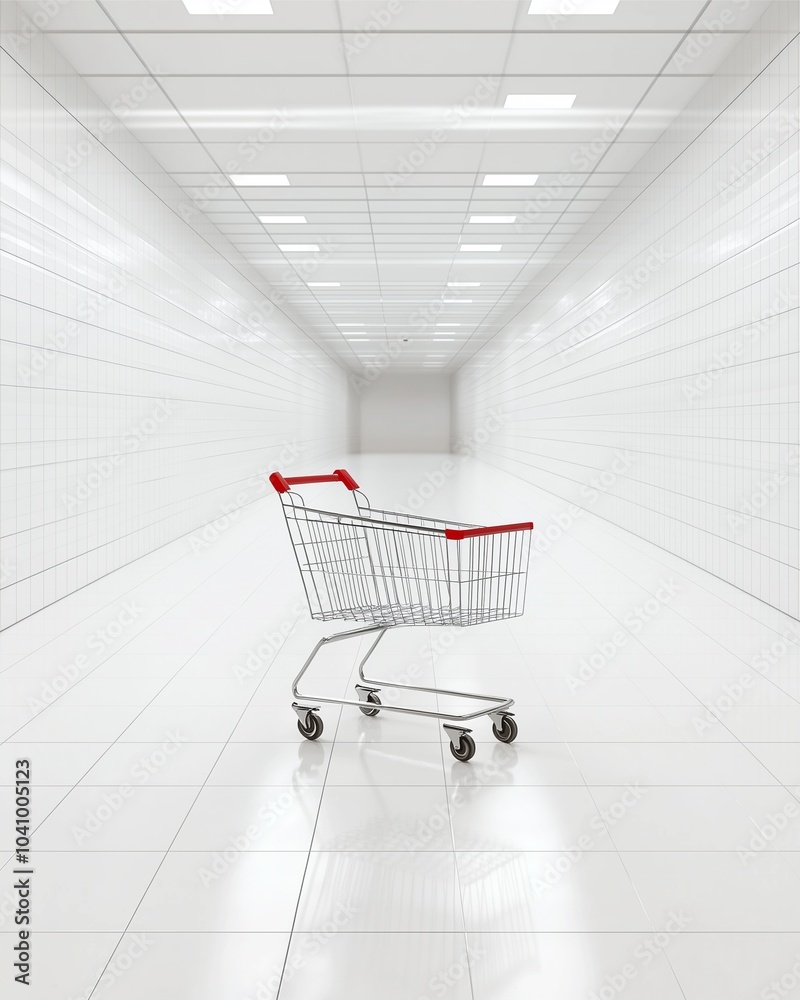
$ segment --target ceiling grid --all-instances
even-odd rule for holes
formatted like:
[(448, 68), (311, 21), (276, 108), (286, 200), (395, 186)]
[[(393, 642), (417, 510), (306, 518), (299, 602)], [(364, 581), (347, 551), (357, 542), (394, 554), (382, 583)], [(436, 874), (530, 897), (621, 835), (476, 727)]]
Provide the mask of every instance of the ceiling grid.
[[(454, 371), (540, 292), (546, 269), (566, 265), (593, 236), (593, 216), (764, 11), (767, 2), (731, 5), (721, 0), (622, 0), (601, 5), (606, 14), (581, 14), (578, 0), (357, 0), (231, 0), (211, 7), (217, 14), (193, 14), (206, 0), (80, 0), (62, 6), (44, 28), (51, 40), (229, 241), (260, 271), (312, 337), (344, 366), (356, 372), (392, 353), (392, 365), (402, 369)], [(258, 175), (256, 184), (236, 183), (241, 174)], [(141, 101), (120, 100), (138, 87)], [(24, 0), (23, 9), (38, 10), (35, 0)], [(701, 44), (711, 29), (715, 45)]]

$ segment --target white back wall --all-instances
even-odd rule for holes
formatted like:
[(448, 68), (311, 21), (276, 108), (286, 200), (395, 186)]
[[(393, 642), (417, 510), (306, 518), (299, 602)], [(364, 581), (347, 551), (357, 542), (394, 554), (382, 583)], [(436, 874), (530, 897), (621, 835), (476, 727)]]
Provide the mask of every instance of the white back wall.
[[(714, 77), (637, 166), (584, 236), (571, 264), (548, 275), (548, 291), (522, 308), (492, 344), (472, 358), (457, 378), (454, 393), (461, 437), (481, 429), (493, 408), (505, 416), (477, 455), (570, 502), (575, 502), (685, 558), (788, 613), (798, 616), (798, 198), (800, 191), (797, 4), (774, 4)], [(548, 191), (536, 192), (530, 218), (546, 208)]]
[(421, 373), (386, 373), (380, 374), (360, 391), (361, 407), (360, 447), (363, 452), (449, 452), (451, 445), (451, 379), (448, 375)]
[(15, 4), (3, 2), (2, 9), (2, 286), (2, 340), (0, 344), (0, 627), (5, 627), (163, 544), (265, 494), (264, 471), (276, 466), (317, 470), (321, 458), (346, 451), (347, 387), (344, 374), (296, 325), (285, 308), (272, 302), (265, 281), (195, 209), (182, 200), (180, 190), (40, 33), (25, 28)]

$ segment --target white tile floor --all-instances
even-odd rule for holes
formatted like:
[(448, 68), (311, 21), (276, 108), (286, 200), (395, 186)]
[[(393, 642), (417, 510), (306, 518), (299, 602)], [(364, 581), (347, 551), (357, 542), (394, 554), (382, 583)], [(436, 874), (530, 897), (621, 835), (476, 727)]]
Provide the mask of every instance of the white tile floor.
[[(259, 502), (198, 555), (181, 539), (0, 635), (0, 850), (0, 928), (5, 969), (11, 964), (12, 785), (15, 759), (29, 756), (34, 773), (34, 984), (25, 995), (38, 1000), (100, 998), (198, 1000), (325, 1000), (329, 998), (613, 1000), (734, 1000), (800, 996), (800, 648), (796, 622), (588, 513), (558, 533), (559, 502), (487, 467), (465, 461), (428, 504), (425, 511), (488, 522), (534, 517), (539, 538), (554, 537), (532, 560), (527, 614), (519, 620), (465, 630), (450, 644), (434, 629), (397, 630), (379, 650), (385, 673), (398, 676), (414, 665), (440, 684), (505, 691), (516, 699), (521, 738), (512, 747), (493, 742), (487, 724), (475, 724), (479, 752), (468, 765), (454, 761), (434, 720), (324, 709), (325, 734), (318, 744), (300, 739), (290, 707), (289, 681), (318, 635), (338, 630), (297, 615), (299, 583), (275, 497)], [(355, 457), (349, 465), (375, 501), (397, 507), (442, 459)], [(327, 649), (313, 685), (319, 693), (349, 691), (359, 648), (342, 644)], [(99, 639), (127, 602), (137, 613), (109, 643)], [(788, 635), (787, 650), (759, 669), (753, 661)], [(676, 591), (659, 603), (654, 596), (666, 582)]]

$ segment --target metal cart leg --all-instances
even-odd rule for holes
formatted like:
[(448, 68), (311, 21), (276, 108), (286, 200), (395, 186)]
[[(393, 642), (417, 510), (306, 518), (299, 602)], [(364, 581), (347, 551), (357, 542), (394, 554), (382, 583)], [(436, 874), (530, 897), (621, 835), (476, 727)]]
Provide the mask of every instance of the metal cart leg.
[[(322, 722), (319, 712), (321, 703), (358, 707), (365, 716), (375, 716), (382, 710), (418, 716), (436, 718), (455, 725), (443, 725), (450, 741), (451, 752), (458, 760), (467, 761), (475, 754), (475, 744), (470, 730), (459, 724), (483, 716), (489, 716), (493, 723), (493, 733), (499, 741), (510, 743), (517, 737), (517, 726), (510, 709), (514, 704), (514, 700), (495, 696), (368, 678), (364, 672), (364, 666), (389, 628), (402, 626), (371, 625), (325, 637), (319, 640), (294, 680), (291, 690), (296, 700), (292, 706), (298, 716), (298, 729), (305, 738), (315, 740), (322, 734)], [(299, 690), (299, 683), (319, 651), (326, 644), (378, 632), (358, 667), (359, 683), (355, 685), (359, 700), (326, 697), (306, 698)], [(384, 687), (441, 695), (493, 703), (470, 713), (459, 714), (402, 706), (383, 704), (377, 694)]]

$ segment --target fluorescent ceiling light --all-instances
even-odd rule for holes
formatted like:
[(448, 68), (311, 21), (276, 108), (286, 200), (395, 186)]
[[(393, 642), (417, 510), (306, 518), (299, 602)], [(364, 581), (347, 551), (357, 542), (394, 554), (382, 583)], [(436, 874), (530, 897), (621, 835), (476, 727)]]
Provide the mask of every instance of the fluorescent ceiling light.
[(463, 304), (472, 303), (472, 299), (443, 298), (442, 301), (443, 303), (454, 304), (452, 303)]
[(459, 327), (463, 324), (460, 323), (443, 322), (439, 323), (435, 323), (437, 327)]
[(183, 0), (184, 5), (189, 13), (193, 15), (217, 15), (222, 16), (227, 14), (253, 16), (273, 15), (271, 0), (232, 0)]
[(505, 109), (536, 110), (558, 110), (571, 108), (576, 98), (574, 94), (511, 94), (506, 97), (504, 105)]
[(341, 287), (340, 282), (307, 282), (307, 287)]
[(319, 252), (319, 246), (315, 244), (278, 244), (279, 249), (284, 252)]
[(481, 283), (479, 282), (469, 282), (451, 281), (447, 282), (448, 287), (479, 287)]
[(237, 186), (290, 186), (288, 176), (284, 174), (231, 174), (229, 179)]
[(516, 215), (472, 215), (469, 220), (470, 224), (480, 223), (493, 224), (507, 224), (514, 223), (516, 219)]
[(342, 327), (346, 326), (351, 327), (357, 327), (355, 326), (362, 327), (366, 325), (362, 322), (340, 322), (335, 325)]
[(436, 340), (436, 343), (453, 342), (453, 338), (445, 338), (441, 337)]
[(483, 181), (483, 186), (532, 186), (537, 182), (539, 174), (485, 174)]
[(298, 224), (306, 224), (307, 222), (305, 216), (299, 215), (261, 215), (257, 218), (263, 223)]
[(502, 249), (502, 245), (496, 244), (462, 244), (460, 247), (460, 251), (465, 252), (498, 252)]
[(573, 0), (567, 3), (562, 0), (531, 0), (528, 12), (529, 15), (567, 16), (596, 15), (612, 15), (616, 10), (619, 0)]

